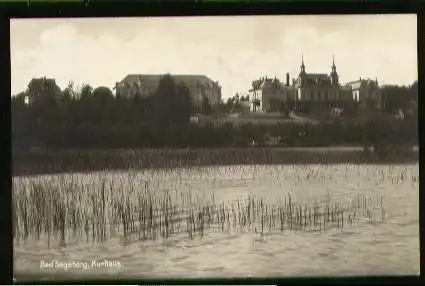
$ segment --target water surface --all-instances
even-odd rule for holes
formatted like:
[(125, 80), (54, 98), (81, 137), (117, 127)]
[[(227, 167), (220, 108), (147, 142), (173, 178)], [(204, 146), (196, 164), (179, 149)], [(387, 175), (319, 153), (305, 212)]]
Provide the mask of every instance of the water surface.
[[(371, 224), (364, 222), (344, 225), (344, 229), (332, 229), (325, 231), (303, 231), (289, 230), (260, 234), (253, 231), (210, 231), (202, 237), (196, 236), (192, 241), (184, 234), (179, 234), (166, 239), (151, 241), (123, 241), (122, 237), (111, 238), (103, 243), (87, 242), (83, 239), (71, 239), (64, 247), (52, 240), (49, 247), (45, 239), (30, 238), (25, 241), (15, 242), (15, 270), (17, 278), (21, 274), (63, 275), (76, 277), (111, 274), (115, 276), (168, 277), (229, 277), (250, 275), (255, 276), (281, 276), (390, 275), (419, 274), (419, 179), (419, 164), (405, 165), (341, 165), (230, 166), (189, 169), (183, 168), (159, 172), (154, 170), (120, 172), (74, 173), (72, 178), (89, 187), (99, 187), (99, 181), (103, 178), (126, 190), (131, 182), (136, 187), (149, 184), (151, 192), (178, 191), (190, 191), (207, 201), (213, 193), (216, 201), (232, 201), (243, 199), (254, 193), (272, 203), (290, 193), (295, 200), (302, 201), (329, 196), (336, 200), (342, 200), (359, 192), (371, 196), (383, 194), (387, 202), (386, 219), (383, 224)], [(53, 185), (61, 179), (69, 180), (70, 174), (14, 178), (15, 187), (24, 180), (42, 180)], [(56, 268), (40, 268), (41, 261), (48, 262), (53, 261), (75, 263), (68, 270)], [(93, 260), (100, 261), (106, 260), (108, 265), (91, 264)], [(80, 267), (76, 263), (87, 263), (87, 269)]]

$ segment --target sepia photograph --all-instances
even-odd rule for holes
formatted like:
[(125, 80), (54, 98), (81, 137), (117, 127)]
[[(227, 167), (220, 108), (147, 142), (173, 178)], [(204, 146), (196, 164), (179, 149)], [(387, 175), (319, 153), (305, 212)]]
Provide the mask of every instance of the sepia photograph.
[(328, 277), (394, 275), (420, 275), (417, 15), (413, 14), (305, 15), (18, 19), (10, 20), (12, 159), (12, 202), (14, 273), (16, 279), (156, 278), (224, 277)]

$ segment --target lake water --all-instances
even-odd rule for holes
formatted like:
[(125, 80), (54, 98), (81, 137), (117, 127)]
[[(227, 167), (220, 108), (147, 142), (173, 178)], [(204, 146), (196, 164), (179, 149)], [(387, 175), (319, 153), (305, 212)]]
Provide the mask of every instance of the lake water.
[[(148, 185), (151, 192), (162, 193), (166, 190), (177, 192), (190, 191), (202, 200), (208, 200), (213, 194), (216, 201), (233, 202), (246, 199), (250, 194), (264, 198), (264, 203), (272, 204), (290, 193), (295, 201), (306, 201), (328, 197), (340, 201), (360, 193), (373, 197), (384, 195), (386, 204), (385, 222), (378, 224), (371, 224), (364, 221), (344, 225), (344, 227), (318, 231), (292, 230), (265, 232), (262, 237), (257, 231), (212, 230), (190, 239), (182, 232), (165, 239), (123, 241), (122, 236), (112, 237), (101, 243), (94, 243), (81, 238), (68, 239), (66, 246), (62, 246), (52, 238), (49, 245), (44, 237), (38, 240), (33, 237), (14, 243), (15, 267), (16, 278), (23, 274), (60, 277), (112, 276), (125, 277), (131, 276), (146, 277), (181, 277), (304, 276), (384, 275), (419, 274), (419, 164), (405, 165), (343, 165), (245, 166), (208, 167), (193, 169), (177, 169), (165, 171), (109, 172), (85, 173), (14, 178), (14, 193), (20, 188), (26, 188), (31, 180), (40, 180), (45, 184), (54, 185), (72, 178), (80, 186), (98, 188), (101, 180), (105, 180), (126, 193), (130, 183), (136, 188)], [(64, 263), (70, 263), (67, 270)]]

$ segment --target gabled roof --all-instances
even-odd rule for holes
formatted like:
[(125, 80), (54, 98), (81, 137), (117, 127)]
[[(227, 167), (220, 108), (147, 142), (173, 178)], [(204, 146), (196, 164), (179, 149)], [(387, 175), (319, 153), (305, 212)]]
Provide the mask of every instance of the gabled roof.
[(378, 86), (376, 80), (366, 79), (358, 79), (360, 80), (352, 81), (345, 84), (348, 86), (349, 86), (354, 89), (357, 89), (361, 87), (367, 86), (371, 87), (375, 87)]
[(325, 73), (306, 73), (306, 77), (309, 79), (328, 79), (329, 77), (329, 75)]
[(280, 79), (274, 78), (268, 78), (261, 81), (260, 89), (267, 88), (272, 88), (279, 89), (284, 87), (284, 85), (283, 83), (278, 80)]
[(306, 79), (307, 83), (311, 84), (320, 83), (330, 83), (331, 81), (331, 79), (329, 75), (327, 74), (309, 73), (306, 74)]
[[(139, 83), (145, 86), (153, 87), (154, 88), (158, 86), (162, 75), (157, 75), (135, 74), (129, 74), (119, 83), (126, 83), (132, 85), (135, 83)], [(218, 83), (212, 80), (204, 75), (171, 75), (177, 84), (183, 83), (189, 87), (193, 87), (199, 85), (197, 84), (204, 85), (218, 85)]]

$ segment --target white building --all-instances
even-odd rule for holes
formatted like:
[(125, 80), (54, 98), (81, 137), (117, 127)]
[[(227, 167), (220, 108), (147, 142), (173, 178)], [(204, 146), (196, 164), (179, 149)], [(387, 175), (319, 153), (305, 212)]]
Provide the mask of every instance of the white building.
[(251, 96), (261, 100), (260, 108), (264, 111), (271, 109), (272, 102), (277, 100), (284, 103), (289, 108), (295, 108), (312, 103), (318, 107), (329, 108), (337, 107), (341, 108), (347, 104), (356, 103), (376, 109), (382, 109), (382, 95), (377, 80), (361, 79), (342, 85), (339, 82), (339, 78), (334, 61), (332, 63), (330, 74), (324, 73), (310, 73), (306, 72), (306, 67), (302, 59), (299, 73), (296, 79), (292, 79), (292, 84), (290, 81), (289, 74), (286, 74), (286, 81), (282, 82), (276, 78), (272, 79), (266, 77), (252, 82)]

